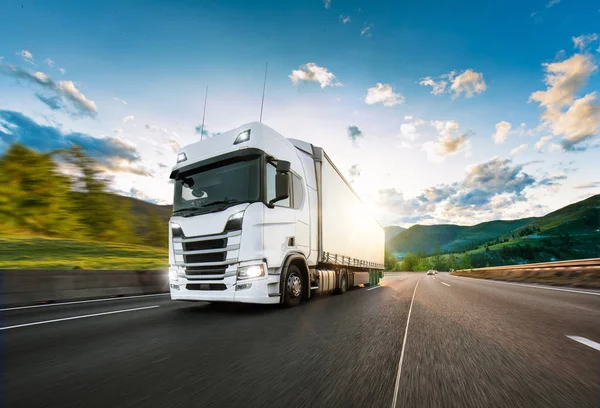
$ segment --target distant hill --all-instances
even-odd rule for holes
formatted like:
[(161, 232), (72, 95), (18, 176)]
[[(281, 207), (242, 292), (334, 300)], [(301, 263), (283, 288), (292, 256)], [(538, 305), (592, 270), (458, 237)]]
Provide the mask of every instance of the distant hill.
[(385, 241), (387, 242), (402, 232), (406, 230), (407, 229), (399, 226), (389, 226), (384, 228), (385, 232)]
[(596, 257), (600, 256), (600, 194), (562, 208), (539, 218), (528, 218), (510, 221), (493, 221), (479, 224), (474, 226), (442, 225), (425, 226), (415, 225), (391, 239), (386, 245), (390, 252), (400, 258), (404, 257), (407, 252), (421, 254), (432, 254), (438, 247), (442, 252), (451, 253), (468, 252), (474, 267), (490, 266), (576, 259)]
[(421, 225), (415, 225), (397, 235), (387, 242), (388, 251), (402, 258), (407, 252), (414, 253), (433, 253), (437, 248), (444, 252), (458, 252), (472, 249), (478, 245), (507, 233), (525, 225), (535, 220), (534, 217), (509, 221), (494, 221), (478, 224), (474, 226), (464, 226), (448, 224), (427, 226)]
[(164, 230), (168, 232), (168, 221), (172, 213), (172, 205), (159, 205), (151, 203), (134, 198), (123, 196), (117, 194), (107, 193), (108, 199), (114, 202), (116, 206), (120, 206), (127, 205), (132, 218), (135, 231), (138, 236), (144, 241), (144, 239), (149, 232), (149, 229), (154, 223), (159, 222), (164, 225)]

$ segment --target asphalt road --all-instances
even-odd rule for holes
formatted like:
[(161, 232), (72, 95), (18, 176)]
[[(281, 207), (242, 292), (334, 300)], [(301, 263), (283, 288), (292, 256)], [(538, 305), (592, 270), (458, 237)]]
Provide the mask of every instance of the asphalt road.
[(600, 344), (600, 295), (544, 289), (449, 276), (408, 273), (385, 277), (380, 288), (356, 288), (341, 296), (319, 297), (292, 309), (243, 305), (216, 305), (172, 302), (165, 295), (0, 311), (0, 333), (2, 356), (1, 406), (6, 407), (390, 407), (438, 407), (600, 407), (600, 350), (566, 336), (577, 336)]

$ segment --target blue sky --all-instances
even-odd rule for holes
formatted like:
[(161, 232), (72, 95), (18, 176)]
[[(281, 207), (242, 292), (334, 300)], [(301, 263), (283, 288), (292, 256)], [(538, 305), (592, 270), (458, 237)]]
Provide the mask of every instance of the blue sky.
[(209, 87), (206, 127), (211, 135), (258, 119), (264, 64), (270, 63), (263, 120), (284, 135), (322, 145), (384, 224), (398, 224), (454, 222), (468, 224), (494, 219), (539, 215), (600, 191), (599, 141), (600, 109), (598, 103), (600, 48), (600, 7), (597, 2), (572, 0), (481, 2), (468, 1), (398, 2), (375, 1), (308, 0), (302, 1), (248, 1), (11, 2), (4, 5), (0, 31), (0, 152), (15, 140), (42, 150), (73, 143), (84, 145), (114, 179), (113, 190), (150, 201), (171, 202), (168, 175), (177, 147), (198, 140), (194, 130), (201, 120), (205, 86)]

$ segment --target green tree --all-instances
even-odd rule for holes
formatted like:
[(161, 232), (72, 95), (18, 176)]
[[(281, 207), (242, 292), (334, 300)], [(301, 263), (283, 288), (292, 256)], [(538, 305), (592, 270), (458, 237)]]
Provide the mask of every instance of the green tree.
[(413, 269), (413, 271), (426, 271), (430, 269), (432, 269), (432, 265), (429, 259), (427, 258), (420, 258), (418, 262)]
[(387, 247), (386, 247), (384, 251), (384, 264), (385, 270), (390, 271), (394, 270), (396, 265), (397, 260), (395, 256), (390, 253)]
[(73, 208), (73, 204), (70, 199), (71, 180), (59, 172), (58, 167), (51, 154), (41, 154), (19, 144), (13, 144), (0, 159), (0, 224), (6, 230), (27, 231), (38, 234), (54, 236), (69, 234), (76, 222), (71, 215)]
[(414, 254), (408, 253), (407, 253), (401, 264), (400, 269), (400, 270), (405, 271), (413, 271), (419, 260), (419, 256)]
[(434, 254), (431, 258), (431, 261), (432, 269), (439, 270), (444, 270), (445, 268), (444, 257), (441, 253), (439, 248), (435, 250)]
[(460, 269), (471, 269), (472, 267), (472, 265), (470, 257), (468, 253), (464, 253), (460, 260), (459, 265)]

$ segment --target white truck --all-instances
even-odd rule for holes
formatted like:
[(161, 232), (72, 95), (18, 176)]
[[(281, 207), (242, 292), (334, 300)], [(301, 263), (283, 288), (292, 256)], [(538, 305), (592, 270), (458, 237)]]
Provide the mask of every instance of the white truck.
[(383, 270), (384, 254), (384, 230), (370, 214), (349, 184), (322, 149), (300, 140), (287, 139), (266, 125), (253, 122), (211, 138), (185, 146), (178, 153), (177, 162), (170, 175), (174, 185), (173, 215), (169, 223), (169, 279), (171, 299), (176, 300), (297, 305), (314, 294), (343, 293), (351, 286), (374, 283)]

